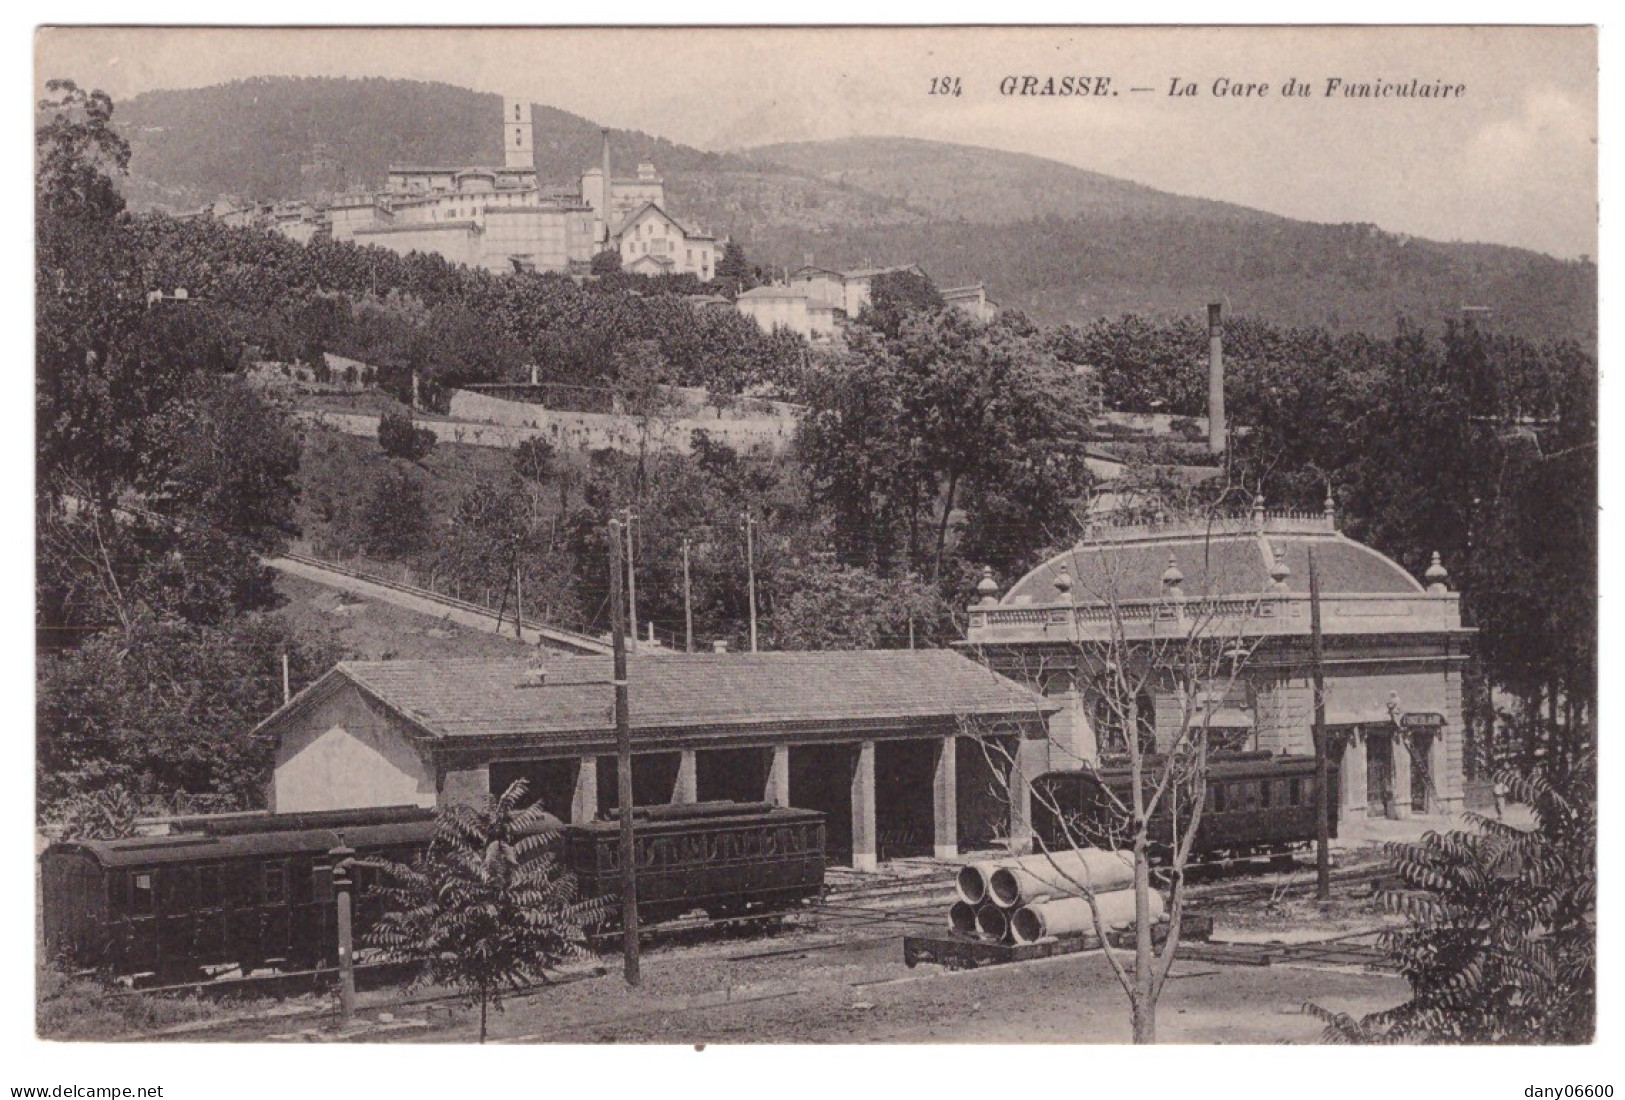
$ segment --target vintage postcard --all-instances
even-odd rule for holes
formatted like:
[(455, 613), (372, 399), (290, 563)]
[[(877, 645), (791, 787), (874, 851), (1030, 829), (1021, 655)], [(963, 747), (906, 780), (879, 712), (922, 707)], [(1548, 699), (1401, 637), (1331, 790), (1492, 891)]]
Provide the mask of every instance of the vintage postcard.
[[(78, 1041), (244, 1044), (255, 1063), (292, 1044), (1488, 1044), (1582, 1048), (1597, 1040), (1598, 31), (1588, 27), (78, 28), (40, 28), (34, 65), (35, 520), (34, 1055), (71, 1088)], [(1530, 1076), (1506, 1095), (1611, 1097), (1609, 1081)], [(164, 1058), (81, 1082), (166, 1096)], [(392, 1090), (431, 1087), (377, 1060)], [(1248, 1086), (1286, 1096), (1301, 1077)]]

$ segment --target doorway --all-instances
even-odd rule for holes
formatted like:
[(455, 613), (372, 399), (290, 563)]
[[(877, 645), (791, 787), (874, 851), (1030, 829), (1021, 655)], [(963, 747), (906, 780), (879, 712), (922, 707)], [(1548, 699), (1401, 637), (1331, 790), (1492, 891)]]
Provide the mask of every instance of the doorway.
[(1395, 817), (1393, 749), (1392, 734), (1368, 732), (1366, 737), (1367, 755), (1367, 774), (1368, 816), (1390, 818)]
[(1428, 812), (1430, 801), (1431, 772), (1429, 767), (1434, 734), (1426, 731), (1419, 731), (1412, 734), (1409, 746), (1411, 781), (1411, 808), (1413, 813), (1424, 814)]

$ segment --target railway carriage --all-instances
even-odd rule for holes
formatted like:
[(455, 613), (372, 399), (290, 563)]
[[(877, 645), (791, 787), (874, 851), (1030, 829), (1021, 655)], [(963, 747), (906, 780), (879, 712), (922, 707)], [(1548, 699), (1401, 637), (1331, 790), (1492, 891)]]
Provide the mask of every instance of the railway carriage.
[[(1252, 752), (1216, 755), (1210, 760), (1203, 811), (1192, 850), (1193, 861), (1210, 861), (1266, 855), (1281, 856), (1315, 841), (1317, 834), (1316, 766), (1312, 757)], [(1119, 807), (1129, 804), (1133, 780), (1125, 760), (1106, 758), (1098, 770), (1049, 772), (1034, 779), (1033, 814), (1035, 833), (1050, 850), (1063, 850), (1075, 843), (1105, 847), (1122, 847), (1124, 815)], [(1163, 799), (1150, 825), (1154, 855), (1165, 857), (1173, 837), (1173, 818), (1169, 800)], [(1329, 771), (1329, 833), (1337, 836), (1337, 793), (1335, 772)], [(1149, 792), (1164, 761), (1153, 756), (1145, 761), (1141, 777)]]
[[(165, 980), (191, 980), (212, 970), (303, 969), (336, 965), (336, 922), (331, 851), (342, 844), (354, 850), (357, 939), (382, 915), (370, 886), (376, 873), (366, 860), (409, 862), (431, 842), (435, 827), (432, 811), (408, 806), (365, 811), (191, 819), (182, 835), (55, 843), (41, 857), (43, 928), (47, 952), (79, 966), (124, 975), (151, 974)], [(781, 911), (823, 891), (824, 819), (822, 813), (757, 804), (711, 803), (637, 809), (640, 920), (653, 924), (698, 908), (718, 917)], [(611, 820), (560, 826), (559, 862), (575, 874), (581, 896), (610, 896), (619, 893), (619, 823)]]

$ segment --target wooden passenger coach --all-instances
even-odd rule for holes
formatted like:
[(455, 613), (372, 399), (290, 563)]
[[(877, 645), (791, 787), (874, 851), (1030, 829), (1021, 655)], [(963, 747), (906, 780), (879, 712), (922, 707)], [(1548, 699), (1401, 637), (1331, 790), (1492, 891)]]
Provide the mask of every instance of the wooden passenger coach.
[[(369, 858), (409, 863), (431, 843), (435, 828), (432, 812), (411, 806), (376, 810), (192, 820), (197, 831), (181, 835), (53, 844), (41, 857), (45, 943), (50, 956), (111, 973), (188, 980), (215, 968), (304, 970), (336, 964), (336, 920), (331, 851), (342, 844), (356, 852), (356, 930), (359, 939), (381, 914)], [(777, 912), (821, 893), (825, 861), (823, 813), (760, 804), (723, 802), (636, 810), (640, 918), (652, 924), (700, 908), (715, 917)], [(559, 861), (576, 876), (580, 896), (616, 896), (620, 889), (619, 823), (613, 820), (560, 827)]]
[[(780, 909), (822, 892), (825, 855), (824, 814), (815, 811), (776, 807), (766, 804), (709, 803), (700, 805), (641, 808), (635, 813), (639, 913), (645, 919), (659, 921), (699, 907), (715, 918)], [(605, 897), (619, 894), (621, 869), (618, 817), (566, 829), (566, 862), (576, 872), (581, 893)]]
[[(1317, 836), (1316, 766), (1313, 757), (1250, 752), (1214, 756), (1209, 763), (1204, 809), (1192, 851), (1194, 859), (1207, 860), (1285, 854), (1314, 841)], [(1131, 805), (1132, 775), (1125, 761), (1108, 758), (1098, 770), (1049, 772), (1034, 780), (1033, 811), (1035, 833), (1050, 850), (1063, 850), (1074, 842), (1104, 847), (1122, 847), (1126, 825), (1120, 805)], [(1170, 800), (1164, 797), (1151, 824), (1152, 843), (1164, 849), (1172, 842), (1173, 822)], [(1329, 835), (1337, 835), (1337, 789), (1335, 772), (1329, 771)], [(1141, 772), (1148, 794), (1157, 781), (1164, 759), (1148, 757)]]

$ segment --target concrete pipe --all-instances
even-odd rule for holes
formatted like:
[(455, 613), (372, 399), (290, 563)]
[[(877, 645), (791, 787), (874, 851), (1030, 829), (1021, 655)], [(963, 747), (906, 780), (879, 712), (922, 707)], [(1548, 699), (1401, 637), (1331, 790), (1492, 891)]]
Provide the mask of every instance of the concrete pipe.
[(976, 908), (963, 901), (956, 901), (951, 907), (948, 914), (948, 923), (951, 930), (955, 933), (973, 935), (978, 932), (977, 923)]
[(1001, 866), (988, 877), (989, 899), (1003, 908), (1015, 908), (1049, 898), (1078, 897), (1087, 889), (1099, 895), (1133, 883), (1133, 858), (1131, 853), (1089, 848), (1044, 854), (1035, 854)]
[[(1079, 896), (1042, 902), (1016, 909), (1009, 920), (1011, 933), (1015, 943), (1031, 943), (1047, 937), (1081, 932), (1094, 933), (1095, 925), (1088, 900)], [(1135, 920), (1135, 895), (1133, 889), (1121, 889), (1098, 895), (1095, 899), (1102, 923), (1108, 930), (1131, 927)], [(1164, 911), (1163, 897), (1153, 889), (1149, 894), (1150, 919), (1154, 922), (1160, 919)]]
[(959, 871), (956, 877), (956, 887), (959, 898), (968, 905), (974, 906), (982, 904), (988, 898), (988, 879), (999, 866), (997, 862), (987, 861), (964, 865)]
[(1004, 942), (1010, 933), (1008, 914), (1004, 910), (992, 905), (983, 905), (977, 909), (975, 914), (978, 933), (988, 939), (998, 942)]

